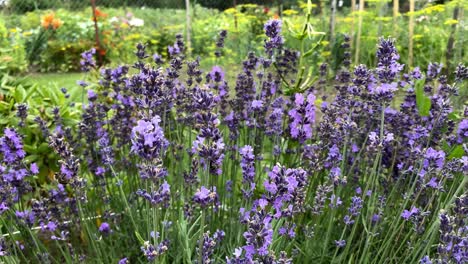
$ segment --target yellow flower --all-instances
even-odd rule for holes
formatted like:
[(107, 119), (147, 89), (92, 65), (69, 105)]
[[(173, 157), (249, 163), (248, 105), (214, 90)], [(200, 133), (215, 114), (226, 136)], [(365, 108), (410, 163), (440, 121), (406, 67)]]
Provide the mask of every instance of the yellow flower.
[(15, 33), (17, 32), (17, 29), (16, 28), (12, 28), (11, 27), (10, 32)]
[(444, 24), (445, 25), (451, 25), (458, 24), (458, 20), (453, 19), (449, 19), (445, 21)]
[(331, 55), (331, 52), (329, 51), (325, 51), (321, 53), (322, 58), (323, 57), (327, 57)]
[(237, 13), (237, 10), (234, 8), (231, 8), (227, 9), (223, 12), (226, 14), (233, 14)]
[(290, 9), (285, 10), (283, 11), (283, 15), (287, 16), (292, 15), (298, 14), (298, 11)]
[[(299, 7), (302, 9), (307, 10), (308, 6), (307, 2), (302, 2), (302, 0), (299, 4)], [(311, 4), (311, 7), (314, 8), (318, 5), (315, 4)]]
[(315, 106), (321, 108), (323, 101), (323, 100), (319, 98), (320, 99), (316, 99), (314, 103)]
[(409, 15), (415, 15), (420, 16), (418, 15), (423, 15), (427, 14), (428, 15), (434, 13), (442, 12), (445, 11), (445, 6), (440, 4), (438, 5), (429, 6), (425, 8), (418, 11), (416, 11), (411, 14), (409, 13), (411, 12), (406, 13)]
[(378, 21), (389, 22), (390, 21), (394, 18), (392, 17), (379, 17), (375, 19)]
[(253, 9), (257, 7), (257, 5), (255, 4), (244, 4), (242, 5), (238, 5), (241, 7), (248, 8), (252, 8)]

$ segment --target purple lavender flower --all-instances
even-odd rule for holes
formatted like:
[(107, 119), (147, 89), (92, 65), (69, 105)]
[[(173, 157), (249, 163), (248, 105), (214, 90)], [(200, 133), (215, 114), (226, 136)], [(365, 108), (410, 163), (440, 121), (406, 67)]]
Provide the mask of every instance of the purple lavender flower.
[(284, 216), (291, 216), (296, 213), (300, 212), (305, 208), (303, 208), (305, 193), (305, 187), (307, 183), (307, 172), (300, 168), (296, 169), (286, 168), (280, 165), (276, 165), (268, 175), (268, 179), (264, 183), (265, 190), (267, 191), (266, 197), (276, 211), (273, 217), (278, 218)]
[(78, 178), (78, 172), (80, 167), (79, 160), (76, 159), (74, 155), (71, 147), (62, 134), (54, 134), (49, 137), (49, 145), (55, 150), (58, 155), (62, 158), (61, 163), (59, 179), (62, 182), (68, 182), (72, 181), (77, 184), (81, 181)]
[(107, 222), (103, 222), (99, 227), (99, 232), (105, 235), (109, 235), (112, 231), (109, 224)]
[(7, 245), (5, 240), (2, 236), (2, 238), (0, 238), (0, 257), (9, 256), (10, 254), (8, 245)]
[(335, 244), (338, 248), (342, 248), (346, 246), (346, 241), (344, 240), (335, 240)]
[(159, 187), (154, 187), (154, 189), (150, 192), (145, 191), (147, 190), (139, 190), (135, 193), (139, 196), (142, 197), (148, 201), (154, 206), (160, 205), (161, 204), (165, 207), (169, 207), (170, 195), (170, 185), (166, 182), (168, 181), (164, 181)]
[(34, 225), (36, 218), (35, 213), (29, 210), (24, 210), (26, 211), (16, 211), (15, 213), (16, 217), (20, 220), (20, 222), (25, 224), (30, 227), (31, 227)]
[(406, 210), (406, 209), (402, 212), (401, 216), (404, 220), (408, 221), (411, 217), (418, 216), (420, 214), (421, 210), (419, 208), (412, 206), (410, 210)]
[(443, 210), (439, 216), (440, 222), (440, 235), (436, 258), (433, 259), (435, 263), (468, 263), (468, 230), (466, 226), (466, 215), (468, 215), (468, 196), (463, 195), (459, 197), (456, 197), (453, 209), (449, 212)]
[(30, 168), (31, 173), (36, 174), (38, 174), (39, 173), (39, 169), (36, 163), (31, 163)]
[(152, 159), (161, 157), (161, 156), (168, 147), (169, 143), (164, 136), (164, 132), (160, 126), (161, 119), (156, 115), (150, 120), (143, 119), (138, 121), (137, 125), (132, 129), (132, 146), (131, 151), (146, 159)]
[(92, 68), (96, 67), (96, 63), (94, 59), (94, 54), (96, 53), (96, 49), (93, 48), (89, 50), (82, 53), (81, 55), (82, 59), (80, 60), (81, 70), (84, 72), (89, 72)]
[(295, 104), (293, 109), (289, 111), (289, 115), (291, 119), (290, 128), (290, 132), (293, 139), (298, 139), (300, 143), (304, 142), (308, 139), (312, 139), (312, 128), (315, 122), (315, 97), (311, 92), (307, 97), (307, 101), (302, 94), (296, 94), (294, 104)]
[(254, 211), (255, 212), (248, 213), (247, 220), (248, 229), (243, 235), (246, 240), (246, 244), (243, 248), (246, 258), (251, 260), (255, 255), (264, 256), (268, 255), (269, 251), (268, 248), (272, 242), (273, 236), (273, 231), (271, 223), (273, 219), (269, 214), (262, 214), (260, 210), (260, 212)]
[(428, 148), (426, 151), (424, 158), (423, 165), (426, 170), (432, 167), (437, 169), (440, 170), (443, 168), (445, 160), (445, 154), (443, 150), (438, 151), (432, 148)]
[(153, 245), (148, 241), (145, 242), (141, 248), (142, 251), (148, 261), (153, 261), (158, 257), (165, 253), (168, 249), (169, 245), (169, 241), (168, 240), (164, 240), (164, 241), (157, 245)]
[(245, 198), (251, 198), (253, 194), (253, 192), (255, 188), (255, 162), (255, 156), (253, 152), (253, 148), (251, 146), (247, 145), (246, 145), (239, 151), (241, 158), (241, 166), (243, 178), (242, 182), (246, 186), (242, 188), (242, 192)]
[(461, 63), (457, 65), (455, 73), (456, 81), (463, 81), (467, 79), (468, 79), (468, 67), (467, 67)]
[(402, 69), (403, 69), (404, 65), (399, 64), (398, 61), (400, 57), (396, 49), (394, 41), (395, 40), (389, 39), (380, 38), (379, 43), (376, 54), (378, 60), (377, 69), (377, 73), (379, 78), (382, 83), (392, 83)]
[(221, 57), (221, 50), (224, 46), (225, 39), (227, 36), (227, 31), (225, 30), (221, 30), (219, 33), (218, 38), (216, 42), (216, 46), (217, 48), (215, 52), (215, 56), (217, 57)]
[(4, 136), (0, 138), (0, 151), (3, 155), (4, 162), (7, 164), (12, 164), (18, 162), (24, 158), (26, 154), (23, 148), (22, 140), (14, 128), (4, 128)]
[(463, 119), (459, 124), (457, 132), (457, 142), (460, 144), (464, 142), (468, 137), (468, 119)]
[(125, 258), (120, 259), (118, 263), (119, 264), (129, 264), (130, 263), (128, 259), (129, 258), (123, 257)]
[(443, 65), (440, 63), (429, 63), (428, 68), (426, 73), (427, 75), (427, 80), (432, 80), (436, 78), (439, 74), (441, 72), (442, 68)]
[[(202, 249), (198, 248), (197, 249), (198, 254), (201, 254), (201, 259), (203, 264), (208, 264), (216, 262), (212, 258), (211, 260), (212, 255), (214, 252), (214, 250), (224, 238), (225, 234), (223, 230), (218, 230), (212, 235), (214, 236), (210, 236), (210, 232), (209, 231), (203, 234), (203, 238)], [(194, 262), (198, 264), (198, 261)], [(197, 244), (200, 245), (199, 241)]]
[(267, 115), (266, 120), (265, 128), (266, 128), (265, 134), (268, 135), (272, 135), (281, 136), (283, 133), (283, 124), (284, 108), (283, 110), (285, 100), (284, 100), (282, 96), (278, 97), (273, 101), (271, 105), (271, 109)]
[(145, 49), (146, 51), (146, 45), (139, 43), (138, 43), (136, 47), (137, 48), (137, 52), (136, 50), (135, 54), (139, 60), (141, 60), (145, 59), (149, 57), (149, 55), (147, 55)]
[(154, 62), (159, 65), (165, 64), (164, 63), (164, 61), (161, 55), (157, 54), (154, 54), (153, 57)]
[(273, 19), (268, 21), (267, 21), (264, 26), (264, 30), (266, 35), (269, 39), (265, 41), (265, 45), (264, 45), (266, 53), (270, 56), (272, 56), (274, 51), (274, 49), (278, 49), (282, 47), (284, 41), (282, 36), (281, 35), (281, 31), (282, 21)]
[(201, 186), (201, 188), (197, 190), (192, 199), (195, 203), (199, 204), (202, 207), (206, 207), (211, 204), (217, 205), (218, 201), (218, 195), (216, 192), (216, 187), (212, 187), (209, 189), (203, 186)]
[(25, 123), (28, 113), (28, 105), (23, 103), (17, 105), (17, 117), (21, 118), (20, 119), (19, 126), (22, 127), (26, 124)]
[(430, 264), (434, 263), (430, 260), (429, 256), (425, 256), (420, 260), (420, 264)]
[(380, 85), (374, 84), (370, 86), (370, 93), (378, 100), (391, 100), (393, 97), (394, 93), (398, 90), (397, 85), (397, 83), (393, 82), (395, 83), (381, 83)]

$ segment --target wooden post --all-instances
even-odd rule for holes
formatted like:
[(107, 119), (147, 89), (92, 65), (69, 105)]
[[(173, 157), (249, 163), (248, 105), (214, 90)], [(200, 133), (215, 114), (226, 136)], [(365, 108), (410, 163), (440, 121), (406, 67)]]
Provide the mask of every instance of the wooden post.
[(384, 0), (379, 0), (378, 5), (379, 12), (378, 17), (379, 15), (378, 32), (377, 37), (381, 37), (382, 35), (382, 19), (384, 16), (386, 7), (386, 3), (384, 3)]
[[(461, 61), (462, 59), (462, 55), (465, 49), (464, 45), (457, 45), (456, 48), (455, 60), (457, 61)], [(462, 27), (458, 27), (457, 34), (456, 34), (458, 37), (458, 43), (465, 43), (465, 31), (460, 28)], [(456, 20), (461, 21), (465, 21), (464, 18), (464, 9), (465, 8), (461, 7), (459, 9), (458, 19)]]
[(398, 37), (396, 36), (397, 28), (397, 24), (399, 12), (399, 0), (393, 0), (393, 34), (394, 36), (392, 37)]
[(360, 44), (360, 40), (362, 31), (362, 24), (363, 20), (362, 16), (364, 11), (364, 0), (359, 0), (359, 12), (358, 29), (358, 33), (356, 41), (356, 45), (355, 60), (355, 65), (358, 65), (359, 61)]
[(409, 22), (409, 31), (408, 36), (409, 42), (408, 61), (408, 65), (409, 69), (411, 69), (413, 64), (413, 45), (414, 25), (414, 18), (415, 4), (415, 0), (410, 0)]
[[(236, 33), (238, 30), (238, 24), (237, 17), (237, 13), (234, 13), (234, 22)], [(237, 12), (237, 1), (235, 0), (233, 0), (233, 7)]]
[[(447, 43), (446, 54), (446, 64), (445, 73), (448, 77), (451, 69), (451, 61), (453, 58), (454, 53), (455, 35), (457, 25), (453, 24), (451, 27), (451, 30), (449, 38)], [(455, 20), (459, 19), (459, 14), (460, 9), (458, 4), (454, 9), (453, 12), (453, 19)]]
[(103, 58), (101, 52), (101, 44), (99, 34), (99, 30), (97, 21), (96, 10), (96, 5), (95, 0), (91, 0), (91, 4), (93, 13), (94, 26), (95, 32), (95, 42), (97, 53), (98, 62), (98, 66), (102, 66), (103, 64)]
[(335, 39), (335, 32), (336, 14), (336, 0), (331, 0), (331, 4), (330, 23), (329, 27), (330, 35), (330, 47), (332, 48), (334, 47)]
[(351, 16), (352, 14), (351, 27), (350, 33), (351, 39), (350, 44), (351, 50), (354, 46), (354, 18), (355, 14), (354, 13), (356, 9), (356, 0), (352, 0), (351, 3)]
[(185, 0), (186, 12), (186, 40), (187, 52), (187, 56), (190, 57), (191, 53), (191, 25), (190, 6), (190, 0)]

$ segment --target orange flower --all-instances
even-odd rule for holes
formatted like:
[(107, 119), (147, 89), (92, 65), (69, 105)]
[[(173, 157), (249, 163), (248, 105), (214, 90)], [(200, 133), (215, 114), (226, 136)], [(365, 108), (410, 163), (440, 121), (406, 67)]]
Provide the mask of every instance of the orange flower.
[(98, 53), (102, 56), (105, 56), (106, 54), (106, 50), (102, 48), (103, 49), (98, 49)]
[(96, 19), (99, 20), (99, 18), (103, 18), (107, 17), (107, 14), (101, 11), (97, 8), (96, 8), (94, 12)]
[(50, 13), (42, 17), (41, 23), (42, 27), (48, 29), (52, 24), (55, 18), (55, 14), (54, 13)]
[(63, 23), (63, 21), (59, 19), (54, 19), (52, 22), (52, 26), (54, 30), (58, 29)]

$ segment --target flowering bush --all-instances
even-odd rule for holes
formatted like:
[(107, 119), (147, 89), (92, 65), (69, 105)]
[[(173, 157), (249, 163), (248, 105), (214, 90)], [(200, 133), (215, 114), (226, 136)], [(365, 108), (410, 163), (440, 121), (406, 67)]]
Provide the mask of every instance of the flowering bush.
[[(327, 64), (321, 64), (319, 78), (315, 81), (302, 81), (303, 54), (285, 47), (280, 20), (269, 20), (265, 25), (264, 55), (248, 53), (233, 84), (224, 79), (232, 71), (219, 65), (204, 73), (200, 68), (200, 59), (190, 60), (185, 56), (186, 46), (180, 34), (168, 48), (169, 59), (165, 64), (159, 54), (149, 54), (145, 45), (138, 43), (134, 65), (99, 69), (100, 77), (98, 83), (80, 82), (87, 101), (82, 110), (82, 118), (76, 127), (65, 126), (58, 117), (54, 131), (45, 130), (49, 145), (59, 157), (57, 169), (41, 184), (34, 178), (40, 168), (28, 160), (21, 136), (14, 127), (6, 128), (0, 140), (0, 212), (4, 234), (0, 243), (0, 254), (5, 261), (132, 263), (144, 262), (173, 263), (382, 263), (390, 260), (400, 263), (467, 263), (468, 165), (468, 110), (458, 111), (451, 106), (451, 99), (460, 87), (466, 87), (467, 67), (460, 64), (453, 76), (441, 75), (437, 64), (432, 64), (424, 74), (419, 68), (407, 69), (402, 65), (393, 39), (379, 39), (376, 56), (377, 67), (369, 68), (365, 65), (350, 66), (348, 51), (335, 78), (327, 79)], [(87, 72), (97, 71), (93, 50), (83, 54), (80, 66)], [(216, 41), (216, 56), (220, 56), (228, 32), (222, 30)], [(334, 96), (323, 95), (327, 86), (335, 87)], [(17, 116), (24, 117), (25, 107), (20, 107)], [(396, 98), (398, 90), (404, 93), (403, 98)]]

